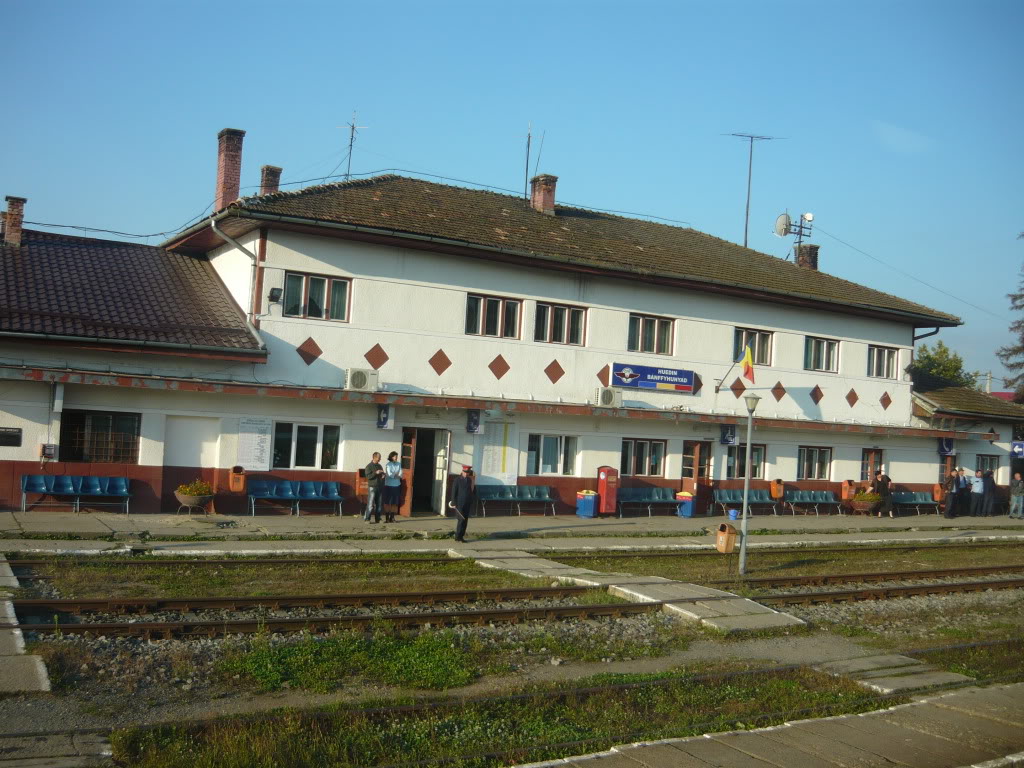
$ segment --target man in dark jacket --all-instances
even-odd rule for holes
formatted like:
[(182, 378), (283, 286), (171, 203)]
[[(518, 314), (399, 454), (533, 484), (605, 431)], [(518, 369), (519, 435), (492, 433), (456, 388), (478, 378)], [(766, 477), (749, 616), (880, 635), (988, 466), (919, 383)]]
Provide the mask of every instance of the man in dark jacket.
[(452, 495), (448, 506), (454, 513), (457, 520), (455, 532), (455, 541), (462, 543), (466, 532), (468, 517), (472, 515), (476, 500), (474, 477), (471, 466), (463, 465), (460, 476), (453, 482)]
[(381, 514), (381, 495), (384, 478), (384, 471), (380, 462), (381, 456), (379, 452), (373, 452), (370, 463), (365, 466), (364, 473), (367, 483), (367, 503), (363, 518), (365, 522), (375, 524), (380, 522)]

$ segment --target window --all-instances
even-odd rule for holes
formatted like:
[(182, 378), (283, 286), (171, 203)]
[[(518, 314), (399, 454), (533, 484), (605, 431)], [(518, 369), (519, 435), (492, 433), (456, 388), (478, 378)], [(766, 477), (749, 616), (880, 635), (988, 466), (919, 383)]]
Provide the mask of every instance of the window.
[(682, 461), (683, 465), (682, 477), (692, 479), (710, 479), (710, 461), (712, 446), (710, 441), (688, 441), (684, 441)]
[[(727, 479), (744, 478), (746, 465), (746, 446), (728, 446), (726, 472)], [(765, 445), (751, 445), (751, 478), (762, 478), (765, 450)]]
[(991, 471), (994, 475), (998, 472), (999, 466), (999, 456), (995, 455), (977, 455), (976, 470), (981, 470), (983, 473)]
[(812, 337), (805, 337), (805, 357), (804, 366), (806, 370), (833, 372), (838, 372), (838, 341), (828, 339)]
[(883, 451), (880, 449), (863, 449), (862, 454), (860, 480), (863, 482), (869, 482), (873, 480), (875, 471), (883, 469)]
[(736, 328), (734, 335), (734, 347), (733, 360), (738, 362), (744, 355), (744, 351), (747, 346), (751, 346), (754, 363), (758, 365), (771, 365), (771, 355), (772, 333), (754, 329)]
[(273, 467), (286, 469), (293, 468), (304, 468), (337, 469), (340, 437), (340, 425), (299, 424), (287, 422), (276, 422), (274, 428), (273, 457)]
[(570, 307), (538, 303), (536, 308), (534, 340), (540, 342), (558, 343), (574, 345), (584, 345), (585, 310), (581, 308)]
[(628, 351), (641, 352), (648, 352), (657, 354), (672, 355), (673, 320), (636, 314), (629, 314)]
[(286, 273), (283, 304), (283, 312), (284, 316), (344, 321), (348, 321), (348, 299), (350, 282), (345, 279), (295, 273)]
[(896, 372), (897, 354), (897, 350), (893, 348), (880, 347), (876, 346), (868, 346), (868, 362), (867, 375), (870, 377), (876, 377), (892, 379), (897, 378)]
[(576, 471), (577, 440), (576, 436), (565, 436), (530, 434), (528, 438), (527, 467), (527, 474), (536, 475), (550, 474), (557, 475), (575, 475)]
[(624, 476), (664, 476), (664, 465), (666, 450), (666, 442), (658, 440), (644, 440), (624, 439), (622, 445), (620, 474)]
[(468, 295), (467, 300), (465, 334), (510, 338), (519, 338), (519, 315), (521, 302), (517, 300), (473, 295)]
[(73, 461), (99, 463), (137, 463), (139, 450), (141, 414), (133, 413), (65, 410), (62, 415), (59, 443), (59, 457), (61, 461)]
[(800, 447), (798, 462), (798, 480), (829, 480), (832, 448), (819, 447)]

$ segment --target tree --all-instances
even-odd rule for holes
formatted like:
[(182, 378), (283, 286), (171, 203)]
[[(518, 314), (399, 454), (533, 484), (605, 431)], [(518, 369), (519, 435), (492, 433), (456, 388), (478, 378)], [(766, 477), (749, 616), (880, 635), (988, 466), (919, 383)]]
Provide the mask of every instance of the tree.
[[(939, 378), (950, 382), (956, 385), (971, 388), (977, 388), (976, 373), (965, 371), (962, 357), (948, 348), (942, 341), (937, 341), (934, 349), (930, 349), (927, 344), (923, 344), (916, 350), (914, 360), (909, 369), (912, 374), (923, 374)], [(1024, 367), (1023, 361), (1020, 367)]]
[[(1024, 402), (1024, 319), (1018, 319), (1009, 326), (1009, 330), (1017, 340), (998, 349), (995, 353), (1004, 366), (1012, 375), (1004, 378), (1004, 386), (1013, 387), (1015, 391), (1014, 402)], [(1024, 270), (1022, 270), (1022, 280), (1017, 292), (1008, 294), (1011, 310), (1019, 312), (1024, 310)], [(1019, 236), (1024, 238), (1024, 232)]]

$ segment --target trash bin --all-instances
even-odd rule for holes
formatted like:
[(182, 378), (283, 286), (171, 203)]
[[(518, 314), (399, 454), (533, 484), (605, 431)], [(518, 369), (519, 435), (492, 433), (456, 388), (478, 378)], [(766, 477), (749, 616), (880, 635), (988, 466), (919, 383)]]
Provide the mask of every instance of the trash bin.
[(229, 491), (236, 493), (244, 492), (246, 487), (245, 470), (242, 466), (233, 466), (230, 472), (229, 479)]
[(592, 518), (596, 517), (597, 509), (598, 494), (594, 491), (585, 490), (577, 492), (576, 512), (577, 516), (587, 518)]
[(686, 492), (675, 493), (675, 497), (678, 503), (677, 510), (677, 516), (688, 518), (692, 518), (694, 514), (694, 503), (693, 494)]
[(739, 517), (739, 511), (735, 509), (728, 509), (728, 518), (731, 520), (737, 520)]
[(716, 538), (715, 546), (718, 551), (724, 553), (730, 553), (734, 551), (736, 541), (737, 533), (735, 528), (727, 523), (724, 523), (719, 526)]

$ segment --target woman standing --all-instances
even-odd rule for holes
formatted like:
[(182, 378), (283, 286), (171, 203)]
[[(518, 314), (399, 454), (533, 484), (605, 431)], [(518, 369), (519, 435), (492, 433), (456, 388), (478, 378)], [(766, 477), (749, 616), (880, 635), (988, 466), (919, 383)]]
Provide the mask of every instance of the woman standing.
[(399, 453), (392, 451), (388, 456), (388, 460), (384, 468), (385, 477), (382, 500), (384, 509), (386, 523), (393, 523), (400, 503), (400, 497), (402, 473), (401, 464), (397, 461)]

